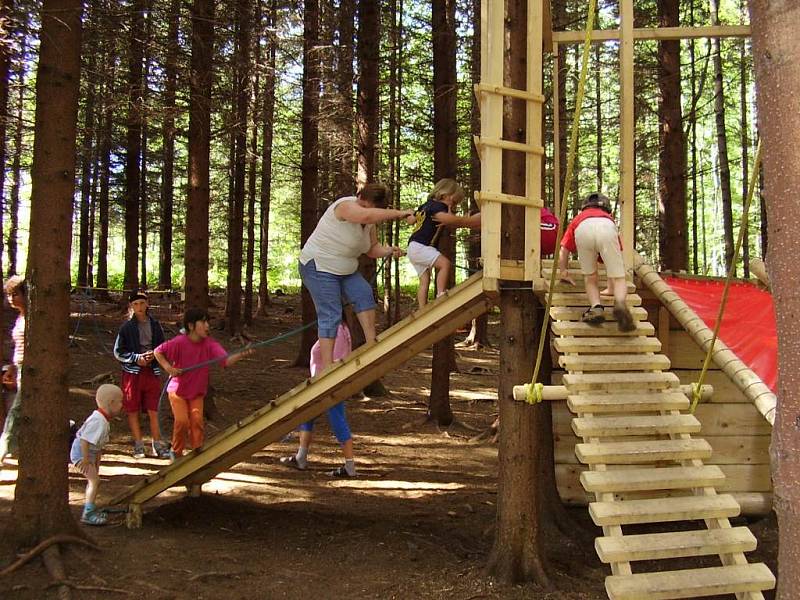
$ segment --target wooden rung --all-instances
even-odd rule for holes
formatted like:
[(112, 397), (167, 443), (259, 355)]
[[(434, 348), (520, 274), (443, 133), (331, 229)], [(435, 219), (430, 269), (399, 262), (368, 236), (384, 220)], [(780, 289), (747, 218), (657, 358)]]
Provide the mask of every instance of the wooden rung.
[(679, 387), (680, 381), (674, 373), (609, 373), (569, 374), (563, 375), (563, 383), (567, 387), (569, 394), (585, 391), (596, 390), (606, 390), (624, 392), (629, 391), (652, 390), (659, 390)]
[(595, 541), (595, 548), (600, 559), (603, 563), (651, 560), (750, 552), (756, 549), (757, 540), (747, 527), (735, 527), (733, 528), (674, 532), (604, 537), (598, 537)]
[(586, 337), (607, 336), (621, 337), (652, 336), (655, 332), (654, 326), (648, 322), (640, 322), (636, 323), (636, 327), (633, 331), (627, 332), (620, 331), (615, 322), (608, 322), (597, 324), (591, 324), (579, 322), (564, 321), (562, 322), (554, 322), (551, 327), (553, 332), (557, 335), (566, 336), (582, 336)]
[[(554, 283), (554, 287), (553, 288), (554, 292), (563, 292), (567, 293), (572, 292), (581, 293), (585, 293), (585, 285), (582, 279), (580, 280), (575, 280), (576, 284), (574, 286), (570, 283), (561, 281), (557, 279)], [(636, 292), (636, 286), (631, 282), (627, 282), (627, 292), (632, 293)], [(550, 280), (549, 275), (543, 275), (545, 278), (545, 289), (550, 290)], [(599, 285), (604, 286), (603, 280)]]
[[(542, 269), (552, 270), (555, 261), (557, 267), (558, 260), (550, 258), (543, 258), (541, 262)], [(576, 259), (570, 259), (568, 262), (568, 268), (572, 271), (580, 272), (580, 262)], [(605, 265), (602, 263), (598, 263), (598, 273), (602, 276), (606, 274)]]
[(564, 368), (570, 371), (594, 372), (601, 371), (664, 371), (670, 369), (670, 360), (662, 354), (642, 355), (622, 354), (624, 355), (576, 355), (559, 357), (559, 364)]
[(601, 437), (643, 435), (660, 435), (686, 433), (698, 433), (701, 428), (701, 422), (693, 415), (688, 414), (684, 415), (628, 416), (579, 417), (572, 419), (572, 429), (578, 437)]
[(725, 476), (721, 469), (715, 465), (707, 465), (696, 467), (682, 467), (620, 469), (601, 471), (585, 471), (581, 473), (580, 481), (586, 491), (594, 493), (684, 489), (706, 487), (715, 487), (724, 482)]
[(678, 598), (691, 598), (749, 592), (757, 592), (774, 588), (776, 579), (767, 566), (762, 563), (755, 563), (673, 571), (607, 576), (605, 584), (610, 600), (660, 600)]
[(689, 400), (686, 395), (680, 392), (643, 392), (631, 394), (592, 394), (570, 395), (567, 399), (567, 405), (574, 413), (599, 413), (616, 412), (623, 413), (656, 411), (685, 410), (689, 409)]
[(595, 524), (600, 526), (623, 525), (641, 523), (651, 523), (733, 517), (740, 514), (740, 506), (732, 496), (723, 493), (723, 495), (674, 497), (637, 500), (626, 500), (603, 502), (593, 502), (589, 504), (589, 512)]
[[(553, 320), (562, 321), (579, 321), (587, 307), (571, 307), (555, 306), (550, 308), (550, 315)], [(639, 307), (631, 307), (630, 310), (634, 319), (639, 321), (646, 320), (648, 315), (646, 309)], [(613, 311), (607, 310), (604, 315), (607, 321), (614, 320)]]
[(595, 443), (578, 443), (575, 447), (575, 455), (582, 464), (625, 464), (648, 463), (663, 461), (674, 461), (678, 462), (693, 459), (709, 459), (712, 454), (712, 449), (709, 443), (703, 439), (678, 439), (670, 440), (632, 441)]
[(474, 84), (474, 93), (480, 102), (480, 93), (496, 94), (540, 103), (544, 103), (545, 97), (541, 94), (535, 93), (503, 86), (483, 84)]
[(540, 156), (544, 156), (544, 149), (540, 146), (534, 146), (522, 143), (494, 138), (483, 137), (477, 136), (473, 136), (473, 140), (475, 145), (479, 150), (483, 147), (487, 146), (506, 150), (515, 151), (532, 154)]
[(577, 338), (571, 337), (553, 339), (553, 346), (560, 353), (605, 353), (609, 354), (618, 353), (636, 353), (661, 352), (661, 341), (654, 337), (634, 337), (626, 338), (618, 337), (598, 338), (584, 337)]
[[(571, 306), (587, 308), (588, 302), (585, 293), (576, 293), (554, 292), (552, 296), (551, 306)], [(642, 298), (637, 294), (629, 293), (626, 298), (626, 303), (630, 306), (638, 306), (642, 304)], [(602, 296), (601, 302), (604, 306), (613, 307), (614, 303), (614, 299), (610, 297)]]
[(530, 197), (502, 193), (494, 192), (485, 192), (477, 191), (473, 193), (477, 203), (482, 209), (484, 201), (498, 202), (503, 204), (507, 204), (538, 208), (543, 207), (543, 201), (538, 197)]

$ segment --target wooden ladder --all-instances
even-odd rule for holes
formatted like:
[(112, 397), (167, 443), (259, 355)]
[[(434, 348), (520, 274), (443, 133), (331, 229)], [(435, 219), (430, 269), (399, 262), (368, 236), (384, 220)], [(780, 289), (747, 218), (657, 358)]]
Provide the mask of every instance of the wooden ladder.
[[(619, 333), (610, 308), (606, 308), (606, 322), (596, 325), (581, 323), (581, 315), (588, 305), (580, 275), (576, 287), (557, 282), (551, 306), (553, 345), (559, 355), (559, 363), (567, 372), (564, 376), (570, 410), (578, 415), (572, 420), (572, 429), (584, 442), (576, 445), (576, 456), (589, 467), (579, 478), (585, 490), (595, 496), (588, 509), (593, 520), (604, 532), (594, 543), (600, 560), (610, 565), (612, 574), (606, 578), (606, 591), (612, 600), (688, 598), (734, 593), (738, 599), (763, 599), (762, 590), (774, 588), (775, 577), (764, 563), (749, 564), (744, 554), (756, 548), (756, 539), (747, 527), (733, 527), (728, 519), (740, 514), (740, 507), (732, 496), (715, 491), (725, 478), (719, 467), (702, 463), (712, 454), (708, 442), (691, 435), (700, 432), (701, 423), (688, 412), (689, 401), (679, 388), (679, 379), (669, 371), (670, 359), (659, 353), (662, 347), (631, 283), (626, 301), (638, 326), (631, 333)], [(652, 562), (672, 559), (718, 555), (721, 565), (672, 570), (673, 564)], [(622, 527), (645, 523), (658, 525), (658, 533), (627, 534)], [(649, 572), (634, 573), (632, 563), (645, 561)], [(603, 298), (604, 306), (613, 307), (612, 298)], [(548, 264), (542, 274), (550, 277)]]

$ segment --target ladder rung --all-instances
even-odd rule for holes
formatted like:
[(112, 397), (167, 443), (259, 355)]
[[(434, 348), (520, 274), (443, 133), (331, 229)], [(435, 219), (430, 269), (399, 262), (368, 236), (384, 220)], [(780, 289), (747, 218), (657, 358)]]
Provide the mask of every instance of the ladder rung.
[(651, 573), (642, 573), (627, 575), (613, 575), (606, 578), (605, 584), (610, 600), (662, 600), (676, 598), (690, 598), (759, 591), (771, 589), (775, 586), (775, 577), (764, 563), (747, 564)]
[(595, 547), (600, 560), (605, 563), (664, 559), (685, 557), (748, 552), (756, 550), (757, 540), (747, 527), (734, 527), (734, 528), (673, 532), (605, 537), (600, 537), (595, 540)]
[(589, 506), (589, 512), (595, 524), (599, 526), (668, 522), (717, 518), (727, 518), (739, 515), (741, 510), (739, 505), (730, 494), (707, 496), (694, 496), (612, 501), (606, 502), (592, 502)]
[(639, 393), (619, 394), (612, 393), (602, 394), (569, 395), (567, 399), (567, 405), (574, 413), (593, 413), (616, 412), (626, 413), (634, 412), (685, 410), (689, 408), (689, 400), (686, 395), (681, 392), (643, 392)]
[(506, 96), (541, 103), (545, 102), (545, 97), (541, 94), (526, 91), (502, 86), (483, 84), (474, 84), (474, 91), (477, 98), (482, 93), (494, 94)]
[(584, 354), (595, 353), (653, 353), (661, 351), (661, 342), (655, 337), (632, 337), (628, 338), (618, 337), (599, 337), (595, 338), (585, 337), (578, 338), (568, 337), (558, 337), (553, 339), (553, 346), (560, 353), (580, 353)]
[(601, 471), (585, 471), (579, 476), (585, 491), (594, 493), (684, 489), (706, 487), (716, 487), (725, 481), (725, 475), (717, 465), (706, 465), (697, 467), (682, 467), (620, 469)]
[(709, 443), (703, 439), (679, 439), (672, 440), (631, 441), (619, 442), (587, 443), (576, 444), (575, 453), (580, 462), (587, 464), (623, 464), (646, 463), (661, 461), (680, 461), (694, 459), (708, 459), (712, 453), (712, 449)]
[[(552, 296), (552, 306), (572, 306), (581, 307), (585, 310), (588, 304), (588, 300), (584, 292), (579, 293), (575, 292), (570, 293), (562, 292), (554, 292)], [(642, 298), (637, 294), (629, 293), (626, 298), (626, 303), (630, 306), (638, 306), (642, 304)], [(601, 296), (601, 302), (604, 306), (613, 307), (614, 303), (614, 299), (610, 297)]]
[[(550, 315), (553, 320), (566, 321), (579, 321), (586, 309), (586, 306), (576, 307), (571, 307), (553, 306), (550, 310)], [(646, 309), (639, 307), (632, 307), (630, 311), (635, 320), (646, 320), (648, 315)], [(605, 311), (605, 315), (606, 320), (614, 320), (613, 311)]]
[(487, 146), (506, 150), (522, 152), (541, 156), (545, 155), (543, 147), (539, 146), (528, 145), (528, 144), (493, 138), (473, 136), (473, 140), (476, 147), (480, 149), (483, 146)]
[(637, 371), (667, 371), (670, 367), (670, 360), (662, 354), (644, 355), (593, 355), (563, 356), (559, 357), (559, 364), (564, 368), (570, 371), (594, 372), (603, 371), (620, 371), (624, 372)]
[(590, 337), (605, 336), (624, 337), (647, 336), (654, 335), (655, 330), (652, 324), (646, 321), (636, 323), (636, 327), (633, 331), (625, 332), (619, 330), (615, 322), (608, 322), (597, 324), (591, 324), (579, 322), (563, 321), (552, 323), (552, 330), (556, 335), (567, 336), (583, 336)]
[(572, 374), (568, 373), (563, 376), (563, 382), (570, 394), (592, 390), (610, 390), (614, 392), (618, 392), (649, 390), (659, 390), (679, 387), (680, 381), (674, 373), (666, 373), (606, 373)]
[(577, 417), (572, 420), (572, 428), (575, 434), (580, 437), (602, 437), (640, 435), (661, 435), (699, 432), (702, 424), (691, 414), (683, 415), (627, 416)]

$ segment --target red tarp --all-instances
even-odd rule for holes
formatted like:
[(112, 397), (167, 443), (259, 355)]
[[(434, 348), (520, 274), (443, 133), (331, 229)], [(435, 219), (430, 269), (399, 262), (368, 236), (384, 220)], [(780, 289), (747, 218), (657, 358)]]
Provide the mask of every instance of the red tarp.
[[(743, 283), (732, 283), (718, 336), (733, 352), (757, 374), (771, 390), (775, 393), (777, 378), (777, 337), (772, 294), (751, 284)], [(664, 279), (691, 309), (696, 312), (710, 329), (714, 329), (725, 283), (719, 281), (664, 277)]]

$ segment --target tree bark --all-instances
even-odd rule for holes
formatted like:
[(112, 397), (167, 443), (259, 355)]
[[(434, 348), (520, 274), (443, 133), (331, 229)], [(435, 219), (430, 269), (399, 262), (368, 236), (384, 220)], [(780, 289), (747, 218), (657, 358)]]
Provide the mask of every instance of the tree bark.
[(24, 151), (23, 144), (24, 122), (23, 113), (25, 101), (24, 91), (25, 87), (25, 68), (23, 59), (21, 55), (15, 69), (15, 77), (18, 87), (17, 93), (16, 120), (14, 135), (14, 155), (12, 161), (13, 182), (10, 194), (9, 215), (8, 252), (8, 276), (17, 274), (17, 263), (19, 220), (20, 197), (22, 170), (21, 165), (22, 155)]
[(247, 217), (247, 239), (245, 273), (245, 293), (243, 313), (243, 320), (245, 325), (252, 325), (253, 313), (253, 290), (255, 246), (256, 192), (258, 153), (258, 96), (260, 85), (260, 75), (258, 69), (261, 62), (260, 35), (262, 16), (262, 4), (259, 0), (256, 5), (252, 26), (255, 30), (255, 34), (250, 42), (253, 59), (252, 64), (248, 64), (248, 94), (251, 107), (250, 126), (250, 144), (247, 156), (247, 196), (248, 200)]
[(159, 264), (158, 287), (162, 290), (172, 290), (172, 256), (174, 193), (174, 163), (176, 130), (175, 121), (177, 110), (176, 98), (178, 65), (180, 0), (171, 0), (168, 10), (167, 54), (164, 67), (165, 73), (162, 130), (163, 161), (160, 203), (161, 216), (159, 238)]
[[(319, 0), (306, 0), (304, 7), (303, 84), (302, 123), (301, 202), (301, 246), (307, 241), (314, 229), (318, 220), (318, 198), (319, 130), (318, 126), (319, 108), (319, 80), (320, 76), (319, 53)], [(296, 367), (309, 365), (310, 350), (317, 337), (313, 327), (303, 331), (298, 355), (295, 363)], [(303, 285), (301, 299), (303, 324), (312, 323), (316, 318), (316, 314), (311, 296)]]
[[(6, 207), (5, 194), (5, 176), (6, 154), (7, 147), (6, 140), (9, 110), (9, 78), (11, 59), (11, 45), (3, 42), (0, 46), (0, 165), (3, 175), (0, 179), (0, 274), (3, 273), (2, 263), (3, 259), (4, 243), (2, 232), (4, 228), (4, 215)], [(11, 1), (0, 3), (0, 21), (4, 30), (8, 30)], [(5, 337), (4, 332), (5, 324), (0, 314), (0, 345), (4, 344)], [(5, 351), (0, 348), (0, 359), (5, 360)], [(1, 414), (5, 415), (4, 409)]]
[[(112, 66), (104, 91), (103, 112), (99, 143), (99, 174), (98, 219), (100, 226), (98, 241), (96, 286), (101, 289), (101, 294), (107, 297), (108, 279), (108, 257), (109, 219), (110, 186), (111, 168), (111, 153), (113, 122), (113, 104), (112, 100), (114, 75), (116, 71)], [(112, 49), (106, 56), (107, 62), (114, 63), (114, 54)]]
[[(531, 380), (535, 341), (542, 325), (535, 319), (538, 303), (531, 290), (501, 289), (500, 296), (501, 323), (500, 370), (498, 397), (500, 426), (499, 435), (499, 478), (497, 500), (497, 514), (494, 545), (488, 560), (488, 572), (505, 582), (536, 581), (545, 588), (549, 587), (546, 558), (543, 552), (544, 535), (542, 494), (539, 488), (538, 473), (542, 466), (543, 441), (539, 432), (550, 423), (543, 423), (547, 411), (513, 401), (513, 386)], [(505, 80), (508, 87), (528, 90), (526, 74), (526, 47), (529, 42), (526, 27), (526, 0), (508, 0), (506, 17)], [(525, 233), (521, 207), (504, 205), (502, 219), (503, 255), (518, 259), (523, 254)], [(505, 100), (503, 139), (537, 145), (542, 141), (527, 133), (524, 102)], [(504, 152), (503, 160), (503, 188), (506, 193), (524, 195), (526, 190), (525, 175), (525, 158), (519, 153)], [(541, 92), (541, 78), (528, 91)]]
[[(457, 157), (456, 152), (458, 135), (456, 115), (456, 43), (455, 0), (432, 0), (433, 84), (434, 179), (456, 178)], [(454, 362), (453, 336), (451, 335), (434, 344), (432, 355), (431, 389), (427, 415), (441, 427), (447, 427), (454, 421), (449, 399), (451, 366)], [(439, 239), (439, 250), (455, 265), (455, 237), (445, 228)], [(448, 278), (448, 288), (455, 284), (454, 267), (451, 266)]]
[(125, 264), (124, 287), (128, 290), (136, 289), (138, 285), (139, 222), (139, 213), (141, 193), (141, 180), (142, 108), (142, 86), (144, 51), (143, 39), (145, 34), (144, 29), (145, 0), (134, 0), (131, 8), (128, 59), (128, 95), (125, 176)]
[(185, 307), (207, 308), (209, 300), (208, 293), (210, 176), (209, 172), (211, 125), (211, 97), (213, 81), (213, 57), (215, 0), (193, 0), (191, 15), (192, 21), (192, 50), (190, 76), (190, 112), (188, 138), (188, 197), (186, 221), (185, 273)]
[[(720, 38), (714, 38), (712, 42), (714, 47), (713, 58), (715, 81), (714, 91), (715, 91), (714, 101), (719, 167), (719, 179), (722, 198), (722, 204), (725, 246), (725, 268), (731, 268), (736, 274), (736, 265), (732, 263), (734, 251), (734, 240), (731, 185), (725, 121), (725, 108), (723, 84), (723, 71)], [(711, 25), (719, 25), (719, 0), (711, 0)]]
[(358, 153), (357, 186), (373, 181), (375, 173), (375, 150), (377, 139), (379, 116), (379, 45), (376, 41), (381, 39), (380, 3), (376, 0), (358, 0), (358, 30), (357, 49), (359, 70), (357, 91), (358, 101), (356, 119), (358, 134)]
[(273, 122), (274, 118), (275, 98), (277, 37), (274, 32), (277, 24), (277, 0), (270, 0), (267, 22), (268, 37), (266, 70), (263, 94), (264, 98), (262, 121), (263, 125), (262, 134), (260, 209), (260, 245), (259, 274), (259, 314), (266, 315), (266, 307), (270, 304), (268, 275), (269, 271), (269, 232), (272, 170), (272, 149), (274, 133)]
[[(683, 271), (688, 268), (688, 236), (686, 206), (686, 142), (682, 123), (681, 98), (680, 40), (665, 40), (658, 43), (659, 103), (658, 107), (660, 131), (659, 140), (659, 251), (662, 270)], [(661, 27), (678, 27), (679, 23), (679, 0), (658, 0), (659, 23)]]
[(338, 45), (336, 49), (337, 77), (336, 83), (338, 100), (334, 125), (336, 133), (336, 142), (335, 155), (338, 159), (338, 165), (334, 174), (334, 197), (338, 198), (352, 193), (355, 186), (353, 171), (353, 127), (354, 109), (353, 105), (354, 53), (354, 30), (355, 0), (340, 0), (338, 12)]
[(65, 457), (69, 434), (67, 426), (69, 311), (69, 258), (72, 223), (78, 100), (79, 93), (82, 2), (78, 0), (45, 0), (41, 10), (42, 29), (36, 85), (36, 107), (31, 199), (30, 238), (48, 242), (31, 244), (28, 257), (27, 280), (29, 285), (20, 431), (19, 469), (8, 534), (15, 543), (32, 545), (57, 533), (79, 533), (68, 504), (68, 481)]
[(800, 138), (800, 114), (797, 110), (797, 99), (800, 95), (800, 41), (795, 26), (800, 20), (800, 4), (787, 0), (749, 0), (756, 82), (759, 131), (763, 139), (764, 194), (767, 199), (770, 245), (767, 259), (775, 307), (778, 342), (778, 406), (770, 451), (773, 480), (774, 505), (779, 527), (778, 565), (780, 573), (776, 598), (786, 600), (795, 597), (800, 586), (800, 572), (794, 567), (800, 560), (800, 438), (797, 429), (797, 416), (800, 412), (800, 381), (797, 368), (800, 346), (797, 315), (800, 310), (800, 298), (797, 289), (800, 267), (796, 254), (800, 223), (795, 210), (796, 200), (800, 192), (800, 150), (796, 141)]
[(90, 225), (91, 175), (93, 160), (93, 153), (95, 122), (96, 81), (96, 44), (97, 34), (98, 2), (94, 0), (91, 5), (90, 12), (91, 19), (85, 33), (84, 38), (85, 47), (89, 50), (84, 77), (86, 81), (82, 144), (80, 154), (81, 166), (80, 189), (80, 217), (78, 262), (76, 283), (80, 287), (85, 287), (92, 284), (89, 279), (90, 243)]
[(139, 204), (140, 215), (139, 220), (140, 246), (140, 269), (139, 273), (140, 281), (139, 285), (140, 289), (147, 289), (147, 252), (149, 196), (148, 185), (148, 170), (150, 131), (148, 110), (150, 89), (149, 82), (152, 58), (151, 53), (152, 27), (153, 22), (152, 11), (152, 0), (145, 0), (146, 23), (145, 25), (143, 55), (143, 68), (141, 102), (141, 163), (141, 178)]
[(242, 266), (244, 205), (246, 196), (247, 136), (249, 93), (250, 34), (252, 20), (249, 0), (238, 0), (236, 8), (237, 40), (236, 38), (234, 92), (236, 99), (236, 111), (234, 131), (234, 165), (232, 218), (229, 224), (228, 239), (229, 268), (227, 281), (228, 315), (228, 331), (233, 335), (239, 334), (241, 328)]

